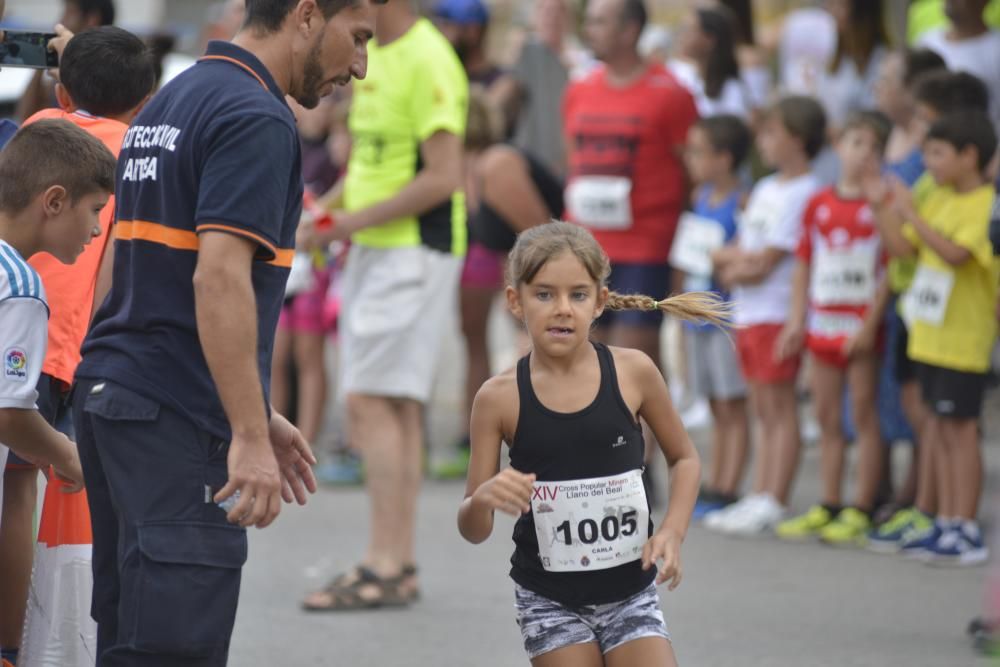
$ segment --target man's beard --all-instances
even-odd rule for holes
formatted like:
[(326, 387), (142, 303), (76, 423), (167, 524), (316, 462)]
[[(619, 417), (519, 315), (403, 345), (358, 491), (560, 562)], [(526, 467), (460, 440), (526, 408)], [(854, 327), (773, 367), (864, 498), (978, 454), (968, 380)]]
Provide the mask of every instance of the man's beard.
[(315, 109), (320, 103), (320, 90), (325, 83), (323, 76), (322, 57), (322, 34), (308, 55), (304, 66), (301, 90), (295, 100), (307, 109)]

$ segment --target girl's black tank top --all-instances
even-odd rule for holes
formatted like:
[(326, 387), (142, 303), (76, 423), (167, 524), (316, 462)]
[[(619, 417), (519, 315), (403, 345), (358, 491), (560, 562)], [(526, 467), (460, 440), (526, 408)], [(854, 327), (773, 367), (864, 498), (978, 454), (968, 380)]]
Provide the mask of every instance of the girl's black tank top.
[[(617, 475), (644, 468), (644, 446), (642, 430), (622, 397), (611, 351), (602, 344), (594, 343), (601, 370), (601, 383), (596, 397), (590, 405), (575, 413), (559, 413), (548, 409), (538, 400), (531, 383), (529, 362), (530, 355), (520, 359), (517, 368), (517, 381), (520, 403), (518, 423), (510, 450), (511, 466), (522, 472), (536, 474), (538, 481), (568, 481)], [(655, 578), (656, 570), (643, 571), (639, 560), (603, 570), (572, 572), (551, 572), (544, 569), (541, 561), (533, 513), (529, 512), (518, 519), (512, 536), (516, 546), (512, 559), (510, 575), (514, 581), (530, 591), (569, 606), (606, 604), (621, 601), (646, 588)], [(648, 521), (647, 536), (652, 535), (653, 525)]]

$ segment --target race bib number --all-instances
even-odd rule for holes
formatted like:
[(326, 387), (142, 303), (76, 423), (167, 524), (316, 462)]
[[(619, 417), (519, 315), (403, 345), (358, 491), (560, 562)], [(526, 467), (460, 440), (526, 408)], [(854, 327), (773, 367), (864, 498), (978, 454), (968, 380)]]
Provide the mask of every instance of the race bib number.
[(585, 226), (600, 230), (626, 230), (632, 227), (631, 198), (632, 182), (630, 178), (606, 176), (586, 176), (573, 179), (566, 191), (566, 206), (573, 220)]
[(710, 219), (690, 213), (686, 213), (681, 216), (676, 236), (672, 246), (669, 261), (672, 266), (689, 274), (703, 277), (712, 275), (713, 264), (710, 256), (711, 252), (721, 247), (725, 241), (725, 231), (720, 224)]
[(952, 272), (935, 269), (920, 264), (917, 269), (912, 284), (904, 296), (903, 311), (904, 318), (909, 325), (915, 322), (922, 322), (935, 326), (939, 326), (943, 324), (948, 304), (954, 284), (954, 276)]
[(639, 560), (648, 537), (649, 510), (639, 469), (621, 475), (560, 482), (535, 482), (532, 505), (540, 557), (544, 570), (552, 572), (575, 572), (606, 569)]
[(877, 250), (869, 248), (855, 248), (847, 251), (818, 248), (813, 257), (810, 296), (812, 303), (819, 306), (840, 305), (868, 305), (874, 301), (876, 290), (876, 256)]

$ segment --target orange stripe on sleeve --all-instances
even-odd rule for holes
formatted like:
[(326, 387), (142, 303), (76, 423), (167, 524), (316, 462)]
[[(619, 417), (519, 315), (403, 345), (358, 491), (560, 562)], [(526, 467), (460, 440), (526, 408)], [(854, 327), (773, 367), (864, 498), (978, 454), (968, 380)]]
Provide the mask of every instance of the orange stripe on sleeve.
[(138, 220), (133, 221), (119, 221), (115, 227), (116, 239), (125, 240), (140, 240), (158, 243), (174, 249), (197, 251), (199, 247), (199, 241), (195, 232), (173, 228), (157, 223)]
[(284, 268), (291, 268), (296, 249), (277, 249), (276, 254), (274, 259), (268, 262), (269, 264)]
[(196, 229), (197, 234), (206, 231), (219, 231), (233, 234), (245, 237), (254, 241), (261, 245), (271, 256), (277, 257), (278, 251), (273, 244), (261, 236), (242, 228), (219, 224), (212, 223), (199, 225)]

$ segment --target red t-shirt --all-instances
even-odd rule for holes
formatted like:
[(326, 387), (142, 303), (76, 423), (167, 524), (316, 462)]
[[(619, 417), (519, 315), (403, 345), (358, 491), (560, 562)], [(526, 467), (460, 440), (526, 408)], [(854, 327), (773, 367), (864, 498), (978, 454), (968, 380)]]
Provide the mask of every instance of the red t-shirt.
[[(91, 320), (96, 279), (108, 240), (115, 209), (114, 196), (100, 213), (101, 236), (90, 243), (74, 264), (65, 266), (49, 253), (39, 253), (28, 261), (40, 275), (44, 284), (50, 310), (47, 352), (42, 372), (70, 385), (73, 381), (74, 375), (81, 358), (80, 349)], [(43, 119), (60, 119), (69, 121), (101, 140), (114, 155), (118, 156), (128, 125), (115, 120), (90, 116), (81, 112), (70, 113), (57, 109), (48, 109), (39, 112), (24, 122), (25, 126)]]
[(638, 81), (624, 88), (617, 88), (609, 84), (605, 69), (601, 67), (568, 88), (564, 100), (564, 125), (567, 136), (569, 171), (566, 190), (567, 218), (589, 228), (614, 263), (661, 263), (667, 260), (680, 214), (687, 205), (687, 178), (681, 157), (688, 130), (699, 117), (691, 94), (660, 64), (652, 64)]
[(795, 255), (810, 266), (809, 305), (807, 344), (810, 348), (837, 351), (859, 331), (875, 299), (878, 284), (887, 259), (882, 248), (871, 208), (864, 199), (843, 199), (833, 187), (819, 192), (809, 203), (803, 217), (803, 233)]

